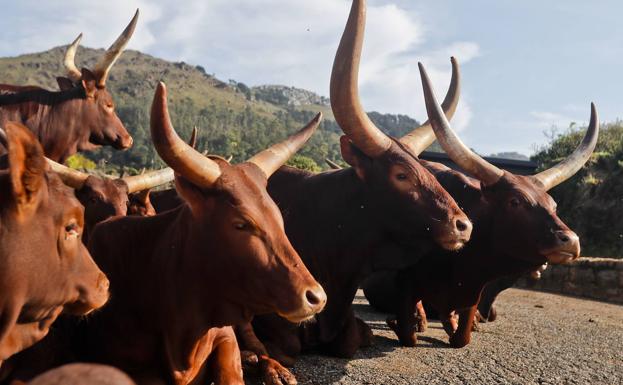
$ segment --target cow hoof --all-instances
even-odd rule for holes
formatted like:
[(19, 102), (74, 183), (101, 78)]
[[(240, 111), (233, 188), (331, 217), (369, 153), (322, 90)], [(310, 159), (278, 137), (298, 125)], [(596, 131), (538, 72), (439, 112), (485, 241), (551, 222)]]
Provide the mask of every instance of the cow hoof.
[(480, 327), (478, 320), (478, 319), (475, 315), (474, 320), (474, 322), (472, 324), (472, 329), (471, 327), (472, 332), (479, 332), (481, 330)]
[(470, 341), (469, 340), (465, 338), (461, 338), (455, 337), (457, 335), (453, 335), (450, 339), (450, 343), (451, 347), (456, 348), (462, 348), (469, 344)]
[(239, 353), (241, 353), (241, 361), (243, 368), (245, 371), (249, 370), (256, 369), (259, 361), (258, 358), (257, 354), (251, 351), (245, 350), (243, 350)]
[(273, 359), (266, 357), (262, 357), (260, 362), (263, 380), (266, 385), (296, 385), (297, 383), (296, 379), (292, 373), (278, 362)]

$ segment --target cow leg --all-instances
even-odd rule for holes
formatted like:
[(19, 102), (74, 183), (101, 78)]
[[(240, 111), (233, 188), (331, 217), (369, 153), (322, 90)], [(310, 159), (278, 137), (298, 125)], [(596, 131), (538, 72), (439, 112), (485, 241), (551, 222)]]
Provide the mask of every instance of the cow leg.
[(351, 307), (348, 312), (346, 322), (333, 341), (326, 345), (327, 353), (333, 356), (341, 358), (352, 358), (359, 347), (362, 346), (362, 334), (367, 333), (359, 328), (359, 323), (365, 323), (360, 320), (358, 322)]
[(459, 323), (458, 327), (456, 331), (450, 338), (450, 343), (452, 347), (456, 348), (460, 348), (465, 346), (470, 343), (471, 339), (472, 326), (474, 322), (474, 318), (476, 310), (476, 306), (472, 306), (472, 307), (459, 311)]
[(396, 317), (396, 321), (391, 320), (387, 320), (388, 325), (396, 334), (400, 341), (401, 345), (409, 347), (414, 347), (417, 342), (417, 337), (415, 331), (417, 324), (417, 320), (414, 311), (417, 306), (421, 301), (408, 292), (404, 292), (400, 300)]
[[(254, 318), (252, 325), (253, 335), (247, 333), (243, 342), (245, 349), (253, 350), (258, 356), (264, 354), (279, 362), (283, 366), (289, 367), (294, 365), (296, 358), (300, 353), (302, 348), (300, 332), (298, 326), (276, 315), (270, 315)], [(253, 341), (258, 340), (259, 344)]]
[(246, 323), (235, 328), (236, 334), (241, 348), (245, 349), (242, 356), (246, 356), (242, 363), (247, 367), (254, 364), (258, 367), (264, 382), (267, 385), (297, 385), (296, 379), (292, 373), (275, 360), (269, 357), (267, 349), (257, 337), (254, 332), (251, 323)]
[(416, 303), (416, 319), (417, 325), (415, 331), (418, 332), (425, 332), (427, 329), (427, 318), (425, 310), (422, 302), (421, 300)]
[(454, 317), (452, 312), (444, 312), (443, 314), (441, 311), (439, 317), (445, 332), (447, 333), (449, 337), (452, 337), (458, 327), (457, 321)]
[(212, 372), (215, 385), (244, 385), (240, 352), (237, 342), (235, 338), (226, 338), (216, 345), (211, 355)]

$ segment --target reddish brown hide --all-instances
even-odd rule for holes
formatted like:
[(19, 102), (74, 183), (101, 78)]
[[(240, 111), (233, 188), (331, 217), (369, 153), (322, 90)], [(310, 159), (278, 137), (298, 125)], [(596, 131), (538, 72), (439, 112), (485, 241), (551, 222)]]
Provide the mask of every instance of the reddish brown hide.
[[(69, 78), (58, 78), (60, 91), (56, 92), (32, 86), (21, 86), (0, 84), (0, 126), (5, 125), (7, 121), (21, 122), (33, 132), (42, 145), (46, 156), (55, 161), (62, 163), (70, 156), (79, 151), (88, 151), (102, 145), (107, 145), (119, 149), (126, 149), (132, 146), (132, 138), (115, 112), (115, 103), (105, 84), (110, 68), (133, 33), (138, 17), (138, 11), (123, 33), (92, 70), (84, 68), (79, 72), (73, 63), (73, 58), (82, 34), (69, 47), (65, 60)], [(0, 147), (0, 153), (6, 151)]]
[[(244, 337), (243, 344), (261, 357), (268, 352), (283, 364), (290, 365), (302, 349), (315, 348), (326, 354), (350, 358), (359, 347), (368, 344), (372, 332), (365, 323), (355, 318), (351, 305), (358, 287), (371, 269), (371, 259), (377, 249), (413, 243), (419, 247), (436, 243), (450, 250), (460, 249), (470, 239), (471, 223), (452, 198), (425, 168), (417, 157), (425, 140), (412, 133), (400, 139), (390, 138), (378, 129), (363, 111), (358, 98), (357, 78), (365, 21), (365, 1), (355, 0), (335, 59), (331, 81), (331, 103), (336, 120), (346, 135), (341, 138), (342, 157), (352, 168), (316, 174), (284, 166), (270, 178), (268, 189), (284, 214), (287, 234), (314, 276), (325, 288), (329, 301), (324, 312), (317, 317), (317, 322), (299, 327), (275, 316), (256, 317), (252, 325), (260, 341), (252, 337), (248, 327), (238, 337)], [(458, 101), (459, 73), (455, 71), (444, 107), (448, 115), (452, 115)], [(265, 382), (275, 377), (275, 372), (265, 374)]]
[[(139, 384), (155, 381), (185, 385), (192, 381), (222, 384), (243, 384), (238, 347), (230, 325), (248, 322), (253, 314), (276, 312), (295, 322), (307, 321), (323, 308), (326, 298), (322, 289), (309, 273), (286, 237), (280, 212), (266, 191), (267, 177), (275, 165), (282, 163), (307, 140), (319, 123), (319, 117), (294, 136), (239, 165), (231, 165), (225, 161), (206, 158), (178, 138), (169, 120), (164, 83), (160, 84), (155, 95), (151, 116), (152, 136), (156, 148), (165, 161), (175, 170), (177, 189), (186, 203), (176, 209), (151, 217), (129, 217), (113, 218), (96, 226), (89, 245), (96, 260), (111, 279), (113, 291), (110, 304), (80, 325), (84, 332), (83, 345), (77, 359), (110, 364), (124, 370)], [(200, 372), (208, 378), (197, 377)]]
[(63, 310), (74, 314), (83, 315), (102, 306), (108, 299), (108, 280), (95, 264), (80, 239), (83, 226), (83, 209), (72, 193), (54, 173), (49, 172), (41, 147), (32, 133), (21, 124), (9, 122), (5, 125), (6, 135), (2, 135), (1, 143), (9, 150), (3, 159), (6, 167), (0, 173), (0, 362), (37, 342), (47, 334), (51, 324)]
[[(599, 127), (596, 111), (592, 104), (590, 124), (585, 137), (579, 147), (563, 162), (534, 176), (521, 176), (497, 169), (469, 150), (452, 131), (435, 99), (430, 82), (422, 66), (420, 64), (429, 119), (442, 146), (455, 162), (479, 179), (472, 178), (435, 163), (429, 163), (428, 167), (440, 182), (455, 198), (477, 224), (471, 242), (459, 253), (433, 252), (417, 264), (399, 273), (397, 279), (401, 297), (397, 312), (397, 322), (388, 321), (403, 345), (414, 346), (416, 342), (414, 309), (416, 303), (422, 300), (437, 310), (453, 347), (462, 347), (470, 342), (474, 318), (482, 290), (486, 283), (501, 277), (534, 271), (546, 262), (555, 264), (568, 262), (579, 257), (580, 245), (577, 235), (566, 226), (556, 214), (556, 203), (546, 191), (569, 178), (587, 161), (596, 145)], [(451, 315), (454, 311), (459, 315), (458, 327)]]

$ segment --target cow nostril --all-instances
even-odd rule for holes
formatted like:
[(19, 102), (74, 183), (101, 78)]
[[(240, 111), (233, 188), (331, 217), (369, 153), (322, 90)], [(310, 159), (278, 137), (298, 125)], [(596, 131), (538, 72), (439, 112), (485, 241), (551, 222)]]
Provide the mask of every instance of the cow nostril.
[(557, 234), (558, 238), (561, 242), (565, 243), (570, 241), (570, 237), (566, 234), (561, 232)]
[(311, 290), (307, 290), (305, 294), (305, 297), (307, 301), (310, 305), (315, 306), (319, 305), (321, 303), (321, 299)]
[(461, 232), (463, 232), (467, 230), (468, 228), (468, 226), (466, 222), (460, 219), (458, 219), (455, 224), (457, 229)]

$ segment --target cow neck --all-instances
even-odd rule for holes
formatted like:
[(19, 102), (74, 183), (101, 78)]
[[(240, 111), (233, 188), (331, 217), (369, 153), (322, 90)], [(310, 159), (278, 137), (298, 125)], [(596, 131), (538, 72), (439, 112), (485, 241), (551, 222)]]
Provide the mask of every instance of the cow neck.
[[(468, 242), (463, 253), (458, 257), (461, 261), (458, 265), (470, 265), (463, 271), (468, 271), (473, 270), (478, 271), (478, 276), (483, 280), (488, 282), (503, 276), (531, 271), (542, 264), (530, 262), (512, 256), (495, 251), (491, 246), (496, 243), (494, 239), (491, 239), (492, 229), (494, 225), (492, 221), (495, 208), (485, 203), (485, 208), (481, 210), (477, 218), (472, 218), (474, 223), (474, 230), (470, 242)], [(464, 270), (461, 266), (458, 270)]]
[[(71, 110), (71, 106), (75, 105), (77, 100), (83, 100), (84, 92), (80, 87), (68, 90), (55, 92), (37, 88), (20, 91), (0, 95), (0, 121), (13, 120), (19, 121), (27, 126), (36, 134), (39, 141), (44, 147), (44, 151), (49, 158), (62, 163), (71, 155), (78, 151), (78, 143), (82, 141), (76, 119), (76, 112)], [(83, 141), (88, 143), (88, 138)]]
[(269, 180), (268, 191), (279, 207), (284, 217), (286, 233), (291, 242), (314, 277), (323, 287), (329, 299), (325, 308), (316, 318), (315, 327), (322, 333), (317, 337), (322, 341), (330, 341), (333, 337), (332, 332), (338, 328), (323, 326), (345, 321), (358, 287), (371, 269), (372, 261), (376, 249), (386, 241), (386, 234), (374, 218), (366, 185), (358, 177), (352, 168), (316, 174), (285, 167), (279, 170)]
[(386, 237), (385, 233), (379, 224), (374, 220), (373, 207), (369, 204), (371, 200), (365, 184), (357, 176), (353, 168), (316, 174), (305, 173), (289, 168), (282, 168), (269, 180), (268, 191), (283, 213), (287, 236), (312, 272), (316, 276), (314, 259), (330, 263), (349, 264), (350, 271), (354, 272), (368, 265), (374, 247), (384, 242)]

